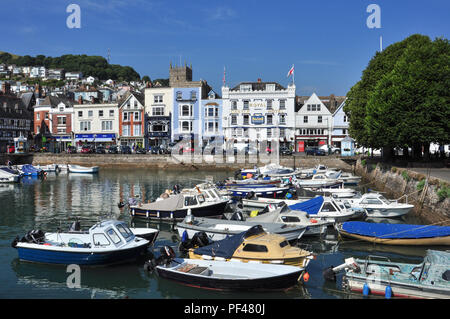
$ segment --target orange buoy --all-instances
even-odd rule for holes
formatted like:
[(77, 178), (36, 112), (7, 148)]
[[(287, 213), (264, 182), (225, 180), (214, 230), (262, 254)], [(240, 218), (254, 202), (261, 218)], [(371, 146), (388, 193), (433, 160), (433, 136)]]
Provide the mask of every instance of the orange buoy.
[(310, 219), (310, 222), (312, 223), (316, 223), (319, 222), (315, 219)]
[(310, 277), (309, 273), (308, 272), (304, 272), (306, 273), (303, 275), (303, 278), (304, 282), (308, 282), (308, 281)]

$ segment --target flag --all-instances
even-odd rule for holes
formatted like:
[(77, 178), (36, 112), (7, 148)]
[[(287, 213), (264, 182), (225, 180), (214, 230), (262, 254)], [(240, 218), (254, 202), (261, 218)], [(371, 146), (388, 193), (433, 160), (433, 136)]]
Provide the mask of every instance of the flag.
[(291, 69), (289, 71), (287, 75), (287, 77), (288, 77), (294, 73), (294, 64)]

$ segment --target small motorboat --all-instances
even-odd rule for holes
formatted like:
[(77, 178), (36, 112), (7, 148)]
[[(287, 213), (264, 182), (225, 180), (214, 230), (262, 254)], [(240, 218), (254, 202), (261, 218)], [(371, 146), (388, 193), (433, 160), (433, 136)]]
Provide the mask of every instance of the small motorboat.
[(0, 183), (15, 183), (20, 181), (20, 179), (21, 175), (16, 171), (12, 169), (7, 166), (0, 166)]
[(137, 217), (158, 220), (168, 220), (170, 221), (181, 220), (186, 217), (189, 211), (193, 216), (200, 217), (221, 217), (228, 203), (228, 198), (222, 198), (220, 194), (211, 189), (207, 190), (197, 189), (186, 189), (177, 193), (173, 193), (167, 192), (162, 194), (155, 202), (145, 203), (130, 204), (129, 209), (131, 217)]
[(432, 250), (428, 250), (422, 263), (416, 264), (393, 262), (388, 258), (383, 256), (369, 256), (365, 259), (358, 259), (350, 258), (346, 259), (344, 264), (333, 268), (331, 267), (324, 271), (324, 277), (329, 280), (335, 280), (335, 276), (340, 270), (345, 269), (345, 274), (342, 281), (344, 289), (360, 292), (366, 295), (383, 295), (387, 298), (395, 297), (404, 298), (439, 299), (450, 299), (450, 272), (449, 268), (450, 260), (450, 252)]
[(99, 167), (97, 166), (88, 167), (77, 165), (68, 165), (68, 171), (71, 173), (88, 173), (86, 174), (98, 173), (99, 169)]
[(139, 256), (144, 255), (150, 243), (148, 240), (135, 236), (124, 222), (115, 220), (105, 220), (94, 225), (87, 231), (81, 231), (79, 227), (79, 223), (75, 222), (70, 229), (66, 232), (45, 233), (41, 230), (35, 230), (29, 231), (26, 235), (21, 238), (17, 237), (12, 243), (12, 247), (17, 249), (19, 258), (21, 260), (32, 262), (56, 264), (101, 265), (107, 265), (121, 263), (136, 260)]
[(324, 235), (327, 231), (327, 227), (333, 225), (333, 222), (319, 219), (311, 218), (306, 212), (297, 210), (291, 210), (286, 203), (282, 202), (275, 207), (271, 206), (273, 205), (266, 206), (267, 212), (262, 212), (255, 217), (251, 217), (246, 219), (247, 221), (258, 222), (262, 222), (277, 223), (289, 225), (296, 225), (307, 226), (307, 229), (303, 236), (320, 236)]
[(309, 179), (295, 179), (293, 180), (293, 184), (298, 187), (307, 188), (333, 188), (333, 187), (337, 188), (341, 187), (343, 183), (338, 177), (333, 176), (327, 176), (326, 174), (322, 173), (317, 173), (319, 174), (315, 174)]
[(399, 245), (450, 245), (450, 226), (420, 225), (400, 224), (374, 223), (351, 221), (335, 225), (336, 230), (343, 236), (351, 238), (380, 244)]
[(213, 241), (217, 241), (225, 238), (228, 236), (238, 234), (251, 228), (256, 225), (261, 225), (266, 232), (273, 234), (278, 234), (284, 236), (289, 241), (294, 241), (300, 239), (307, 229), (307, 226), (301, 225), (290, 225), (278, 223), (264, 223), (239, 220), (228, 220), (208, 218), (199, 218), (188, 215), (185, 219), (177, 224), (177, 229), (180, 236), (183, 236), (184, 231), (187, 231), (188, 238), (192, 238), (198, 232), (205, 232), (209, 239)]
[(159, 231), (158, 229), (150, 228), (137, 228), (129, 227), (129, 228), (135, 236), (143, 238), (149, 241), (149, 245), (155, 244), (154, 243), (159, 233)]
[(367, 193), (355, 198), (351, 198), (344, 200), (347, 202), (353, 207), (357, 207), (361, 208), (365, 210), (368, 217), (375, 217), (379, 218), (396, 217), (402, 216), (410, 212), (414, 205), (402, 203), (386, 199), (382, 194), (378, 193)]
[(365, 213), (363, 209), (357, 208), (353, 208), (349, 205), (340, 201), (338, 201), (332, 197), (317, 196), (317, 197), (291, 205), (288, 204), (290, 209), (294, 210), (298, 210), (306, 212), (311, 218), (331, 221), (337, 223), (345, 221), (352, 219), (357, 219), (365, 217)]
[(290, 265), (306, 268), (310, 261), (315, 256), (310, 252), (290, 245), (283, 236), (275, 234), (269, 234), (259, 225), (255, 225), (248, 230), (202, 247), (188, 249), (189, 258), (195, 259), (214, 260), (239, 261), (244, 262), (255, 262)]
[(257, 197), (272, 198), (285, 198), (286, 194), (290, 191), (290, 186), (274, 186), (252, 187), (243, 187), (229, 188), (228, 191), (232, 196), (241, 197), (247, 197), (251, 195), (256, 195)]
[(154, 268), (159, 277), (171, 280), (187, 286), (206, 289), (221, 290), (255, 291), (278, 290), (283, 290), (296, 285), (301, 278), (304, 268), (294, 266), (257, 263), (250, 263), (210, 260), (176, 258), (172, 250), (171, 257), (166, 259)]
[(36, 168), (43, 170), (45, 172), (55, 172), (60, 171), (60, 170), (57, 164), (49, 164), (47, 165), (37, 165)]
[(44, 173), (45, 172), (41, 169), (30, 164), (26, 164), (22, 165), (17, 165), (18, 170), (20, 171), (23, 176), (42, 176)]

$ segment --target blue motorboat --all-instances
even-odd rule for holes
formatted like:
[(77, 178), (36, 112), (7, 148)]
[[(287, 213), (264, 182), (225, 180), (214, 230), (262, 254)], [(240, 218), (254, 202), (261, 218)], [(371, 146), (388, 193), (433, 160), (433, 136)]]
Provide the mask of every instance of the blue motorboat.
[(35, 230), (29, 231), (26, 235), (21, 238), (17, 237), (11, 245), (18, 250), (19, 259), (25, 261), (41, 263), (57, 264), (98, 265), (107, 265), (121, 263), (135, 260), (145, 253), (150, 242), (143, 238), (135, 236), (128, 226), (124, 222), (115, 220), (105, 220), (94, 225), (87, 231), (81, 231), (79, 227), (72, 227), (66, 232), (45, 233), (41, 230)]
[(343, 223), (335, 226), (338, 232), (343, 236), (355, 239), (367, 241), (380, 244), (399, 245), (450, 245), (450, 226), (422, 225), (399, 224), (381, 223), (373, 223), (352, 221)]

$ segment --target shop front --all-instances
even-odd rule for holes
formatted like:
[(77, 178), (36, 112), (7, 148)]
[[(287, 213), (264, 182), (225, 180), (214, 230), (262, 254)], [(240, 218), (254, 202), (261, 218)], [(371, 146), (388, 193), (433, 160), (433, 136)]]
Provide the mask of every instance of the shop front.
[(75, 134), (75, 141), (76, 145), (80, 146), (83, 145), (91, 145), (95, 147), (99, 145), (105, 146), (105, 147), (116, 144), (116, 139), (117, 137), (115, 133), (111, 133), (113, 134)]

